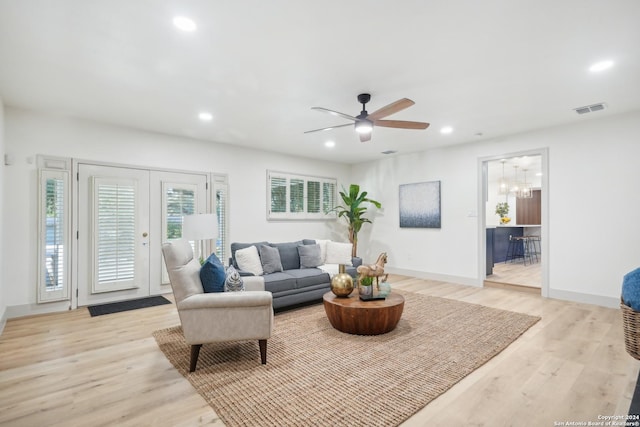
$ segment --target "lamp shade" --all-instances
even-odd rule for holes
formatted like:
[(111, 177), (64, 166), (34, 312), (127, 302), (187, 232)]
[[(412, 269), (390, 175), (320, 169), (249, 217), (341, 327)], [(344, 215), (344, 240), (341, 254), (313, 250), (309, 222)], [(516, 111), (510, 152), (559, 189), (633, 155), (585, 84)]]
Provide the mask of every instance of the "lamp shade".
[(217, 216), (216, 214), (196, 214), (183, 217), (182, 237), (188, 240), (206, 240), (218, 238)]

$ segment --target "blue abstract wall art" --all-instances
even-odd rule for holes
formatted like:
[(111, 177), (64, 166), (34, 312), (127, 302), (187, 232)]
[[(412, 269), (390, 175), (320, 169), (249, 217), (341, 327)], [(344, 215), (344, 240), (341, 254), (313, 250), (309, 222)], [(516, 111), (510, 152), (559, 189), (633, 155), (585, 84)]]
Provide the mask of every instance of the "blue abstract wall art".
[(441, 228), (441, 204), (440, 181), (407, 184), (399, 185), (399, 215), (401, 228)]

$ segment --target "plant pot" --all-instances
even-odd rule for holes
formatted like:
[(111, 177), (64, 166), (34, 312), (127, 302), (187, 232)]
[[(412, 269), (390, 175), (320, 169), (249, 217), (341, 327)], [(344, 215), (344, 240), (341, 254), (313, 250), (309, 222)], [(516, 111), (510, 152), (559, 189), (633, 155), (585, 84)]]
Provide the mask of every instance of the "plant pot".
[(371, 285), (360, 285), (359, 287), (359, 291), (360, 295), (365, 296), (372, 296), (373, 292), (373, 286)]

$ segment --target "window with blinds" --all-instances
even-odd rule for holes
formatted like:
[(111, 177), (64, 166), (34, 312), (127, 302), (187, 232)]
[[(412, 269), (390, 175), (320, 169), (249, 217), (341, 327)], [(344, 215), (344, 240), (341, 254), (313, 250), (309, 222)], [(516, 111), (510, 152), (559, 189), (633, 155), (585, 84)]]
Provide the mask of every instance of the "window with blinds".
[(213, 188), (215, 195), (215, 209), (218, 220), (218, 237), (216, 241), (215, 252), (217, 256), (225, 265), (229, 256), (228, 241), (228, 188), (226, 176), (220, 175), (215, 175)]
[(335, 215), (330, 212), (335, 207), (337, 183), (336, 179), (291, 174), (272, 171), (267, 171), (267, 219), (271, 220), (282, 219), (297, 219), (301, 220), (316, 219), (334, 219)]
[(38, 302), (44, 302), (64, 300), (69, 299), (69, 264), (70, 242), (69, 234), (70, 230), (69, 199), (69, 172), (58, 170), (39, 170), (39, 246)]
[(95, 282), (96, 292), (129, 288), (134, 286), (135, 273), (136, 225), (137, 218), (136, 205), (136, 181), (121, 179), (117, 180), (95, 177), (93, 191), (94, 198), (93, 205), (95, 210), (93, 227), (94, 245), (94, 262), (96, 278)]

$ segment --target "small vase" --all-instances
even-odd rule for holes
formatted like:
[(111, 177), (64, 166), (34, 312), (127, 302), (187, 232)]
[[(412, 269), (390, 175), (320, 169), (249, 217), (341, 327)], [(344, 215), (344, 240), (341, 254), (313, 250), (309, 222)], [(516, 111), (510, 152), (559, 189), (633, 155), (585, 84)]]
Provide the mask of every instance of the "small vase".
[(373, 293), (373, 286), (371, 285), (359, 285), (359, 292), (361, 296), (371, 296)]
[(345, 266), (341, 264), (339, 267), (339, 274), (335, 275), (331, 280), (331, 290), (336, 296), (341, 297), (347, 297), (350, 295), (354, 288), (353, 278), (345, 272)]
[(381, 282), (379, 286), (379, 290), (378, 295), (386, 297), (391, 291), (391, 285), (387, 282)]

